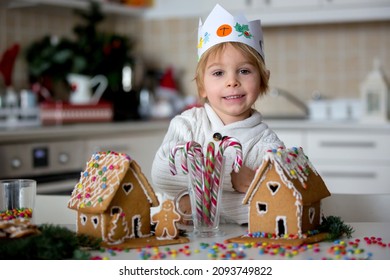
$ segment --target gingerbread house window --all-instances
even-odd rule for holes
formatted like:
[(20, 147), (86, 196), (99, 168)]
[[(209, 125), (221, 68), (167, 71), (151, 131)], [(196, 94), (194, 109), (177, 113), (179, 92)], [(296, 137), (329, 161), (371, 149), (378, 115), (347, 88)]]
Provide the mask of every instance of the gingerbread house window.
[(275, 195), (279, 189), (280, 187), (280, 183), (278, 182), (267, 182), (267, 186), (270, 191), (272, 195)]
[(308, 212), (309, 216), (309, 220), (311, 224), (313, 223), (315, 215), (315, 209), (314, 207), (310, 207)]
[(111, 208), (111, 214), (112, 216), (116, 214), (119, 214), (121, 212), (121, 208), (117, 206), (115, 206)]
[(133, 184), (129, 182), (130, 183), (124, 183), (122, 186), (123, 189), (126, 195), (128, 195), (133, 189)]
[(98, 228), (97, 227), (99, 223), (99, 217), (97, 216), (93, 216), (91, 220), (94, 227), (94, 228)]
[(79, 216), (81, 224), (84, 225), (86, 225), (87, 220), (87, 216), (83, 214)]
[(266, 203), (262, 202), (257, 202), (257, 209), (259, 214), (263, 214), (267, 213), (268, 209), (268, 207)]

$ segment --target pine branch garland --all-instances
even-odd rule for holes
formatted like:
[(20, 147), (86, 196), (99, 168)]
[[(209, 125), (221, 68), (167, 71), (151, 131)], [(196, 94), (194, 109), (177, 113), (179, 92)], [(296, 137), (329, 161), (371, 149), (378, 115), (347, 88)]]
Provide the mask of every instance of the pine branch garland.
[(323, 217), (322, 222), (319, 228), (320, 233), (321, 232), (328, 232), (329, 234), (328, 239), (331, 240), (335, 240), (343, 236), (346, 236), (347, 238), (351, 238), (354, 231), (354, 229), (349, 225), (345, 224), (343, 220), (339, 217), (335, 216), (329, 216), (327, 217)]
[(101, 240), (92, 238), (85, 235), (79, 235), (69, 229), (57, 225), (43, 224), (38, 227), (41, 233), (36, 235), (28, 236), (23, 238), (11, 239), (0, 239), (0, 259), (6, 260), (33, 260), (51, 260), (74, 259), (89, 259), (90, 255), (84, 248), (95, 249), (99, 249)]

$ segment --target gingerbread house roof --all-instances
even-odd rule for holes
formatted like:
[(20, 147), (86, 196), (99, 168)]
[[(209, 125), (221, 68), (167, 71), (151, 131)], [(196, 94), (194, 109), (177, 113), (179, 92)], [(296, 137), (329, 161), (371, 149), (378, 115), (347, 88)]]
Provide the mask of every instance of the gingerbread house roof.
[(302, 197), (303, 204), (318, 201), (331, 195), (322, 179), (308, 158), (304, 153), (303, 149), (294, 147), (287, 149), (281, 147), (281, 148), (270, 150), (264, 156), (262, 164), (256, 172), (256, 174), (243, 200), (242, 204), (247, 204), (256, 192), (262, 180), (264, 180), (268, 172), (274, 167), (280, 178), (288, 188), (292, 189), (294, 195), (298, 195)]
[(81, 174), (79, 182), (75, 186), (68, 204), (69, 208), (81, 211), (87, 213), (102, 213), (108, 208), (117, 191), (120, 187), (123, 179), (129, 170), (133, 171), (152, 207), (159, 206), (158, 199), (153, 189), (137, 163), (128, 155), (123, 153), (109, 152), (99, 152), (92, 155), (86, 166), (85, 170)]

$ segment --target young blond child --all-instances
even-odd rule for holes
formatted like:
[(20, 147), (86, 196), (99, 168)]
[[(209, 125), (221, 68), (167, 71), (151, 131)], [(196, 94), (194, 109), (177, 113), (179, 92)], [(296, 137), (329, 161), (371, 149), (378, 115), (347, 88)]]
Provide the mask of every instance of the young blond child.
[[(260, 166), (264, 152), (284, 145), (277, 136), (263, 121), (262, 116), (257, 110), (253, 109), (253, 105), (259, 97), (267, 92), (268, 88), (269, 73), (264, 62), (263, 42), (260, 21), (249, 22), (243, 17), (233, 17), (225, 10), (221, 6), (217, 5), (210, 14), (203, 25), (199, 26), (198, 61), (195, 78), (199, 96), (205, 101), (204, 106), (190, 109), (175, 117), (171, 121), (166, 135), (161, 146), (156, 153), (152, 168), (152, 182), (157, 191), (171, 198), (176, 196), (188, 186), (188, 176), (179, 172), (174, 176), (170, 173), (169, 162), (169, 156), (171, 149), (179, 143), (194, 141), (206, 148), (208, 143), (212, 141), (217, 145), (223, 136), (229, 136), (238, 139), (242, 145), (243, 159), (243, 165), (239, 173), (232, 172), (231, 165), (235, 156), (235, 151), (227, 149), (224, 154), (226, 158), (223, 179), (223, 193), (221, 199), (221, 221), (243, 224), (248, 222), (248, 207), (242, 204), (242, 199), (252, 180), (256, 169)], [(187, 213), (191, 211), (188, 196), (184, 196), (180, 203), (180, 212)]]

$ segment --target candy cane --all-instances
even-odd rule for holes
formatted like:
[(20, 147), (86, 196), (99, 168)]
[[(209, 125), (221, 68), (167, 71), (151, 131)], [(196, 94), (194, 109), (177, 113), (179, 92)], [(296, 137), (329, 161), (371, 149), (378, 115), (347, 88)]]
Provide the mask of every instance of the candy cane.
[(221, 142), (219, 146), (219, 153), (223, 156), (225, 150), (229, 147), (234, 147), (236, 151), (236, 157), (233, 163), (232, 167), (235, 172), (238, 173), (242, 165), (243, 160), (242, 157), (242, 146), (238, 140), (232, 137), (224, 137)]
[(191, 169), (191, 181), (194, 182), (195, 194), (196, 213), (199, 221), (201, 217), (205, 217), (202, 208), (202, 200), (204, 173), (203, 155), (202, 146), (198, 143), (194, 141), (188, 141), (185, 146), (185, 151), (188, 157), (190, 163)]
[(177, 171), (175, 161), (175, 156), (178, 150), (182, 150), (181, 165), (184, 174), (188, 174), (187, 160), (187, 156), (185, 152), (184, 153), (185, 144), (178, 144), (172, 148), (169, 155), (169, 165), (172, 176), (177, 174)]
[(203, 212), (208, 223), (210, 224), (212, 223), (210, 210), (211, 212), (211, 191), (213, 188), (213, 179), (215, 164), (215, 146), (213, 142), (210, 142), (207, 147), (206, 157), (205, 172), (204, 176), (203, 201)]
[(223, 159), (225, 150), (229, 147), (234, 147), (236, 151), (236, 157), (233, 163), (232, 167), (235, 172), (239, 172), (243, 162), (242, 157), (242, 146), (238, 140), (232, 137), (224, 137), (220, 143), (218, 151), (216, 155), (214, 175), (214, 179), (213, 188), (211, 192), (211, 200), (212, 204), (211, 211), (212, 220), (215, 216), (217, 205), (218, 193), (220, 187), (223, 169)]

